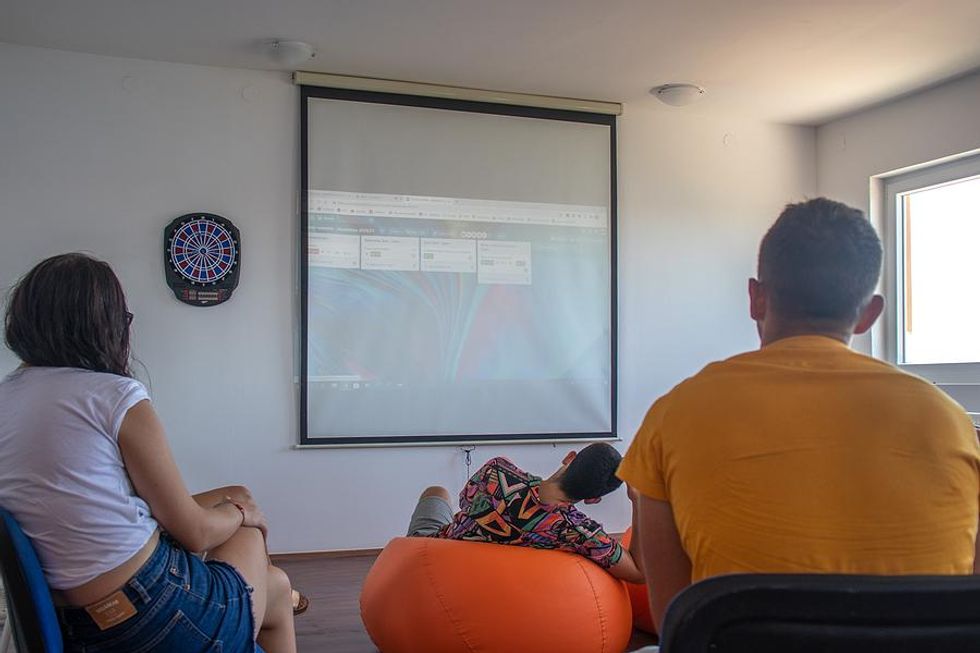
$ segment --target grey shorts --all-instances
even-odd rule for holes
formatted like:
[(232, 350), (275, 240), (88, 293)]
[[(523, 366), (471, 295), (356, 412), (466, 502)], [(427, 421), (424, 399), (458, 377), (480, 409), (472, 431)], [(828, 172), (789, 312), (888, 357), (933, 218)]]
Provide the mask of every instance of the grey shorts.
[(411, 517), (407, 533), (408, 536), (428, 536), (434, 534), (441, 528), (452, 521), (453, 512), (449, 503), (440, 497), (432, 496), (421, 498), (418, 503)]

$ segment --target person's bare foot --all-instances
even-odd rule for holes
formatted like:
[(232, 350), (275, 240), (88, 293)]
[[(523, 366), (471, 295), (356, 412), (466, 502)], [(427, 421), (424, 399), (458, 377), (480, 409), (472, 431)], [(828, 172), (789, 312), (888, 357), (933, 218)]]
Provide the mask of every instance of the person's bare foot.
[(294, 589), (292, 592), (292, 607), (294, 616), (302, 614), (308, 610), (310, 602), (309, 599), (298, 591)]

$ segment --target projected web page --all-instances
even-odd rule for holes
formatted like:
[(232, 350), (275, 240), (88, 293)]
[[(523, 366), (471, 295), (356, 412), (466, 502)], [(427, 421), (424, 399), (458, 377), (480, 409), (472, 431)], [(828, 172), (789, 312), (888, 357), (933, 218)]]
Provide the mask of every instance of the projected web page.
[(308, 195), (308, 423), (313, 437), (609, 432), (611, 416), (610, 395), (610, 237), (608, 209), (597, 206), (315, 190)]

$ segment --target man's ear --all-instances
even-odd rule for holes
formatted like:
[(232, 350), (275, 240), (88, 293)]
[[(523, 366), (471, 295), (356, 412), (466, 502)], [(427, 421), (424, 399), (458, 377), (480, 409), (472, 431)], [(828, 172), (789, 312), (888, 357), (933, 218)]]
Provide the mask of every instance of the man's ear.
[(750, 303), (750, 315), (753, 320), (757, 322), (765, 319), (768, 307), (767, 294), (764, 284), (755, 278), (750, 278), (748, 284), (748, 288)]
[(871, 297), (868, 303), (861, 312), (859, 319), (854, 328), (854, 334), (862, 334), (868, 331), (883, 311), (885, 306), (885, 300), (882, 295), (876, 294)]
[(569, 451), (562, 460), (562, 465), (566, 465), (570, 464), (572, 460), (577, 456), (577, 452), (573, 451)]

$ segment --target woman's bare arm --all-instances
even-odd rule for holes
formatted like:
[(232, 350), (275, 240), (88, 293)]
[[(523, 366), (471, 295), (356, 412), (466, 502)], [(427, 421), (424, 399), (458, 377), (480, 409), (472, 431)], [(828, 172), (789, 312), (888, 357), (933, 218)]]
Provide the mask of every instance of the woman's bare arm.
[(125, 466), (137, 494), (149, 504), (152, 514), (161, 526), (185, 548), (192, 551), (204, 551), (224, 543), (242, 525), (254, 526), (265, 529), (265, 518), (253, 501), (239, 502), (245, 509), (245, 520), (235, 505), (226, 501), (207, 507), (200, 504), (189, 494), (174, 460), (161, 423), (149, 401), (145, 400), (138, 403), (127, 412), (119, 432), (119, 444)]

